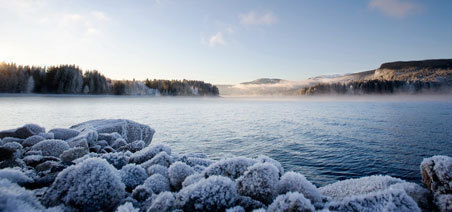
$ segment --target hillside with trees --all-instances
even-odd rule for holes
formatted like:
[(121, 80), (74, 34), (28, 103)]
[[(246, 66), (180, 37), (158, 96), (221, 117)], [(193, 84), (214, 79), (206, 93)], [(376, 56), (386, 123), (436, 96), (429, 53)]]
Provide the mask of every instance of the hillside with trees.
[(187, 80), (174, 80), (146, 79), (145, 81), (125, 80), (111, 80), (96, 70), (90, 71), (82, 71), (78, 66), (72, 65), (64, 65), (44, 67), (34, 66), (23, 66), (12, 63), (6, 63), (2, 62), (0, 65), (0, 93), (29, 93), (52, 94), (85, 94), (98, 95), (102, 94), (125, 95), (149, 95), (156, 96), (160, 95), (169, 96), (215, 96), (219, 95), (218, 88), (209, 83), (201, 81)]

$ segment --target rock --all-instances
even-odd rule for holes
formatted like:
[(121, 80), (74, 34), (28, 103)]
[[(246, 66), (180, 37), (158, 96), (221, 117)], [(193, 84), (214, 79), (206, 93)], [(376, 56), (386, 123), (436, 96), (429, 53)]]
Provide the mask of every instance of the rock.
[(28, 166), (34, 167), (39, 164), (45, 161), (43, 161), (43, 156), (41, 155), (28, 155), (23, 158), (23, 160), (26, 164)]
[(16, 212), (23, 211), (45, 211), (45, 209), (38, 200), (34, 197), (33, 192), (25, 189), (16, 184), (11, 182), (6, 179), (0, 179), (0, 211), (18, 211)]
[(25, 162), (21, 159), (15, 158), (14, 157), (8, 160), (3, 160), (5, 161), (0, 162), (0, 169), (6, 168), (10, 167), (9, 168), (17, 167), (21, 168), (25, 168), (26, 166)]
[(168, 168), (160, 165), (153, 165), (149, 167), (146, 170), (149, 176), (151, 176), (155, 174), (159, 174), (165, 177), (166, 178), (170, 177), (168, 175)]
[[(174, 162), (172, 158), (165, 152), (161, 152), (155, 156), (150, 160), (142, 164), (144, 168), (147, 168), (153, 165), (160, 165), (166, 167), (168, 167)], [(147, 165), (144, 165), (145, 164)]]
[(98, 139), (98, 132), (93, 129), (91, 129), (87, 128), (82, 131), (75, 137), (71, 138), (67, 140), (68, 143), (75, 142), (81, 140), (86, 140), (86, 142), (90, 145), (95, 145), (95, 144)]
[(270, 204), (275, 196), (276, 194), (276, 187), (278, 182), (279, 174), (279, 170), (275, 166), (270, 163), (257, 163), (254, 165), (249, 167), (243, 176), (239, 177), (236, 182), (237, 182), (237, 187), (239, 194), (250, 197), (254, 199), (262, 202), (266, 204)]
[(117, 150), (118, 150), (122, 147), (127, 146), (127, 142), (122, 138), (118, 138), (117, 140), (113, 141), (112, 147)]
[(37, 135), (44, 137), (46, 139), (54, 139), (54, 134), (52, 133), (40, 133)]
[(170, 192), (163, 192), (159, 194), (158, 194), (152, 202), (151, 206), (149, 207), (148, 212), (154, 212), (169, 211), (173, 211), (173, 210), (175, 207), (176, 202), (176, 198), (174, 194)]
[(24, 184), (33, 182), (33, 180), (28, 176), (23, 173), (20, 169), (6, 168), (0, 170), (0, 179), (6, 179), (13, 183), (16, 183), (20, 185), (24, 185)]
[(296, 192), (302, 194), (305, 198), (309, 199), (311, 203), (316, 207), (314, 208), (319, 208), (323, 207), (323, 199), (322, 195), (315, 185), (314, 185), (306, 179), (304, 175), (298, 173), (292, 172), (286, 172), (281, 178), (277, 185), (277, 192), (280, 194), (285, 194), (289, 192)]
[(23, 139), (11, 137), (7, 137), (2, 139), (3, 144), (6, 144), (12, 142), (20, 143), (20, 144), (25, 140)]
[(72, 148), (65, 151), (60, 155), (62, 162), (67, 163), (72, 163), (72, 161), (81, 157), (89, 153), (87, 149), (83, 147), (75, 147), (77, 148)]
[(143, 140), (146, 146), (150, 144), (153, 136), (155, 132), (155, 130), (146, 125), (140, 124), (136, 122), (128, 120), (122, 119), (100, 119), (98, 120), (93, 120), (85, 122), (72, 126), (71, 129), (75, 129), (81, 131), (87, 128), (91, 128), (95, 129), (99, 133), (112, 133), (116, 132), (120, 134), (128, 143), (138, 140)]
[(108, 142), (110, 146), (111, 145), (112, 145), (114, 141), (118, 140), (116, 139), (120, 139), (122, 138), (120, 134), (116, 132), (112, 132), (114, 133), (99, 133), (98, 135), (98, 139), (100, 140), (104, 140)]
[(125, 186), (131, 190), (132, 190), (137, 186), (144, 183), (144, 182), (148, 176), (146, 172), (141, 166), (133, 164), (129, 164), (121, 168), (120, 173), (121, 181), (123, 182)]
[(10, 143), (6, 143), (2, 146), (10, 149), (13, 149), (14, 151), (14, 157), (19, 158), (21, 158), (23, 153), (23, 146), (20, 144), (16, 142), (8, 142)]
[(452, 210), (452, 194), (439, 194), (435, 196), (434, 202), (437, 207), (438, 211), (443, 212), (451, 212)]
[(231, 158), (223, 159), (217, 162), (212, 164), (205, 169), (204, 173), (206, 177), (216, 175), (220, 175), (228, 177), (232, 178), (230, 179), (235, 179), (239, 177), (244, 174), (244, 173), (248, 168), (249, 167), (256, 163), (256, 160), (244, 157), (235, 157)]
[(160, 144), (156, 145), (149, 146), (137, 152), (133, 153), (131, 157), (130, 158), (130, 162), (133, 163), (140, 164), (147, 161), (151, 159), (159, 153), (163, 151), (164, 151), (169, 155), (171, 155), (171, 150), (168, 146)]
[(452, 194), (452, 158), (447, 156), (432, 156), (434, 157), (424, 159), (420, 166), (422, 177), (423, 182), (427, 189), (431, 191), (436, 194)]
[(54, 139), (68, 140), (69, 139), (77, 136), (81, 133), (79, 131), (72, 129), (71, 129), (60, 128), (50, 129), (49, 133), (53, 133), (54, 135)]
[(6, 147), (1, 146), (0, 149), (0, 161), (2, 161), (9, 160), (14, 158), (14, 154), (16, 151), (17, 150)]
[(95, 152), (96, 153), (101, 152), (99, 151), (103, 148), (99, 145), (94, 145), (90, 147), (89, 150), (91, 152)]
[(45, 133), (45, 128), (39, 126), (35, 124), (27, 124), (22, 127), (18, 128), (15, 130), (16, 137), (24, 139), (34, 135), (36, 135), (40, 133)]
[(132, 192), (132, 197), (138, 201), (140, 201), (140, 202), (144, 201), (150, 197), (152, 196), (152, 191), (150, 191), (143, 185), (138, 185)]
[(40, 142), (41, 141), (45, 140), (45, 138), (39, 135), (33, 135), (35, 136), (31, 136), (26, 139), (22, 142), (22, 145), (25, 147), (30, 147)]
[(57, 157), (66, 150), (70, 148), (66, 141), (60, 140), (52, 139), (54, 140), (44, 140), (38, 143), (31, 147), (31, 150), (38, 151), (42, 151), (42, 154), (45, 156), (53, 156)]
[(177, 190), (178, 190), (182, 187), (182, 183), (185, 179), (187, 177), (195, 173), (192, 167), (189, 166), (184, 163), (180, 162), (175, 162), (170, 166), (168, 170), (168, 174), (170, 181), (171, 186)]
[(281, 195), (278, 196), (268, 208), (267, 211), (268, 212), (292, 211), (310, 212), (314, 212), (315, 210), (310, 201), (304, 197), (304, 195), (297, 192), (288, 192), (288, 193)]
[(127, 144), (127, 145), (120, 148), (118, 149), (121, 150), (127, 150), (131, 152), (136, 152), (143, 149), (145, 146), (145, 145), (144, 141), (140, 140), (136, 140), (138, 141), (135, 141), (131, 143)]
[(6, 137), (15, 137), (16, 135), (15, 133), (16, 129), (10, 129), (8, 130), (0, 131), (0, 138), (2, 139)]
[(64, 169), (64, 167), (61, 163), (54, 161), (45, 161), (45, 162), (38, 164), (35, 168), (36, 171), (38, 172), (42, 172), (50, 170), (51, 172), (55, 172), (60, 171)]
[(110, 145), (109, 144), (107, 141), (103, 140), (98, 140), (96, 143), (96, 144), (101, 146), (103, 148)]
[(170, 191), (170, 184), (169, 179), (159, 174), (154, 174), (146, 179), (142, 185), (152, 193), (158, 194), (162, 192), (169, 191)]
[(78, 147), (89, 148), (89, 147), (88, 143), (86, 139), (79, 139), (81, 140), (77, 140), (69, 142), (68, 143), (71, 148)]
[(129, 157), (123, 153), (121, 152), (118, 152), (114, 153), (109, 153), (101, 155), (101, 158), (105, 159), (107, 162), (114, 166), (118, 170), (129, 163)]

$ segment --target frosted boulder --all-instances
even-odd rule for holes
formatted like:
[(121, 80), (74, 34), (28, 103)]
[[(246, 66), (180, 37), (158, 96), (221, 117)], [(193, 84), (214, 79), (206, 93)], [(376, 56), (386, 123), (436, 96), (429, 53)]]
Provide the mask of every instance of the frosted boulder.
[(136, 200), (141, 202), (146, 200), (147, 199), (152, 196), (153, 193), (143, 185), (138, 185), (132, 192), (132, 198), (134, 198)]
[(125, 196), (125, 186), (122, 182), (117, 170), (112, 165), (108, 164), (105, 160), (97, 158), (89, 158), (78, 164), (69, 167), (60, 172), (52, 185), (45, 193), (42, 199), (47, 206), (54, 206), (63, 203), (69, 206), (85, 211), (109, 210), (115, 207)]
[(396, 189), (406, 191), (407, 195), (411, 197), (423, 211), (431, 211), (432, 209), (431, 202), (432, 196), (430, 192), (426, 189), (417, 184), (408, 182), (404, 182), (400, 183), (394, 184), (389, 187), (389, 189)]
[(76, 130), (70, 129), (60, 128), (50, 129), (49, 133), (53, 133), (55, 139), (67, 140), (71, 138), (75, 137), (80, 134), (80, 132)]
[(161, 152), (155, 156), (150, 160), (146, 162), (145, 162), (147, 167), (154, 165), (160, 165), (165, 167), (169, 167), (173, 162), (173, 158), (170, 156), (165, 152)]
[(16, 142), (8, 142), (3, 145), (3, 147), (8, 148), (14, 150), (14, 153), (13, 153), (16, 158), (18, 158), (22, 157), (23, 151), (23, 146), (20, 144)]
[(238, 198), (238, 195), (236, 185), (232, 180), (226, 177), (220, 176), (211, 176), (187, 187), (180, 190), (177, 196), (177, 200), (181, 206), (184, 211), (221, 211), (234, 206)]
[(428, 189), (434, 193), (445, 194), (452, 194), (452, 158), (447, 156), (434, 156), (430, 158), (425, 158), (422, 162), (420, 166), (422, 177), (423, 182)]
[(151, 166), (146, 169), (149, 176), (151, 176), (155, 174), (159, 174), (165, 177), (166, 178), (170, 177), (168, 175), (168, 168), (165, 167), (160, 165), (153, 165)]
[(226, 209), (226, 212), (245, 212), (245, 209), (243, 207), (239, 206), (237, 206), (230, 208)]
[(131, 157), (130, 158), (130, 162), (138, 164), (140, 164), (147, 161), (151, 159), (155, 156), (161, 152), (165, 152), (169, 155), (171, 155), (171, 149), (167, 146), (162, 144), (159, 144), (155, 145), (149, 146), (137, 152), (133, 153)]
[(99, 133), (98, 135), (98, 139), (100, 140), (104, 140), (108, 142), (110, 146), (111, 145), (112, 145), (114, 141), (121, 138), (122, 139), (121, 135), (119, 133), (115, 132), (111, 133)]
[(315, 209), (312, 205), (309, 199), (305, 198), (303, 194), (296, 192), (288, 192), (288, 193), (278, 196), (268, 208), (267, 211), (268, 212), (292, 211), (307, 212), (313, 212), (316, 210)]
[(251, 166), (256, 163), (256, 160), (251, 159), (244, 157), (232, 157), (234, 158), (223, 159), (217, 162), (212, 164), (205, 169), (204, 173), (206, 177), (216, 175), (220, 175), (228, 177), (235, 179), (244, 174), (247, 169)]
[(41, 205), (39, 201), (35, 199), (32, 192), (21, 187), (16, 184), (9, 181), (5, 179), (0, 179), (0, 211), (17, 212), (22, 212), (24, 211), (29, 212), (40, 211), (44, 211), (45, 208)]
[(331, 211), (349, 211), (372, 212), (420, 212), (420, 209), (412, 198), (407, 195), (405, 191), (396, 189), (387, 189), (389, 190), (380, 191), (367, 194), (363, 195), (358, 195), (342, 199), (342, 200), (330, 202), (326, 207)]
[(16, 183), (20, 185), (33, 182), (33, 179), (32, 179), (28, 176), (24, 174), (21, 170), (12, 168), (5, 168), (0, 170), (0, 179), (6, 179), (13, 183)]
[(180, 162), (175, 162), (169, 167), (168, 172), (169, 177), (171, 186), (176, 189), (178, 190), (182, 187), (182, 183), (185, 179), (187, 177), (195, 173), (193, 168), (189, 166), (184, 163)]
[(120, 119), (100, 119), (96, 120), (93, 120), (85, 122), (73, 126), (70, 128), (81, 131), (87, 128), (91, 128), (95, 129), (99, 133), (112, 133), (116, 132), (120, 134), (128, 143), (138, 140), (143, 140), (146, 145), (149, 145), (155, 132), (155, 130), (146, 125), (140, 124), (136, 122), (130, 120)]
[(65, 151), (60, 155), (61, 160), (66, 163), (70, 163), (74, 160), (80, 158), (89, 153), (87, 149), (83, 147), (75, 147), (77, 148), (72, 148)]
[(193, 157), (187, 156), (183, 156), (178, 159), (178, 160), (183, 162), (190, 166), (194, 167), (197, 166), (201, 166), (205, 167), (209, 166), (214, 163), (216, 162), (216, 161), (205, 158)]
[(93, 129), (90, 129), (88, 128), (83, 130), (75, 137), (71, 138), (66, 141), (69, 143), (75, 143), (81, 140), (86, 140), (86, 141), (90, 146), (92, 145), (96, 145), (96, 143), (95, 143), (98, 139), (98, 132)]
[(182, 184), (183, 187), (186, 187), (190, 185), (194, 184), (203, 179), (204, 179), (204, 175), (200, 174), (194, 174), (192, 175), (191, 175), (185, 178), (185, 179)]
[(148, 177), (146, 172), (141, 166), (133, 164), (129, 164), (125, 166), (120, 170), (120, 176), (122, 181), (125, 185), (127, 188), (131, 188), (132, 189), (141, 184), (145, 181), (147, 177)]
[(165, 191), (170, 191), (170, 184), (169, 179), (159, 174), (155, 174), (145, 180), (143, 185), (144, 185), (145, 188), (152, 192), (156, 194), (158, 194)]
[(279, 172), (277, 168), (273, 165), (269, 163), (258, 163), (248, 168), (249, 169), (242, 176), (237, 179), (237, 184), (238, 192), (242, 195), (248, 196), (254, 199), (262, 202), (268, 204), (272, 202), (273, 198), (276, 194), (276, 188), (278, 181), (279, 176)]
[(336, 200), (340, 200), (347, 197), (356, 195), (367, 194), (372, 192), (381, 191), (387, 189), (392, 185), (397, 183), (401, 183), (406, 182), (400, 179), (388, 176), (376, 175), (374, 176), (365, 177), (354, 179), (350, 179), (341, 181), (319, 188), (320, 192), (324, 195), (332, 198)]
[(266, 162), (270, 163), (276, 167), (277, 169), (278, 167), (279, 175), (280, 176), (282, 176), (284, 174), (284, 170), (281, 164), (277, 161), (269, 157), (264, 155), (259, 155), (261, 156), (258, 156), (256, 160), (261, 163), (265, 163)]
[(144, 141), (140, 140), (136, 140), (138, 141), (134, 141), (130, 143), (125, 146), (118, 149), (119, 150), (127, 150), (132, 152), (136, 152), (143, 149), (146, 145)]
[(0, 131), (0, 138), (10, 137), (14, 137), (24, 139), (34, 135), (37, 135), (41, 133), (45, 133), (45, 128), (39, 126), (35, 124), (27, 124), (23, 126), (15, 129), (6, 130), (4, 131)]
[(126, 204), (121, 205), (117, 208), (116, 212), (139, 212), (139, 209), (135, 208), (134, 207), (132, 203), (128, 202), (124, 203)]
[(121, 152), (117, 152), (115, 153), (111, 153), (103, 154), (102, 153), (101, 158), (105, 159), (117, 169), (121, 169), (121, 168), (129, 163), (129, 158), (125, 153)]
[(22, 145), (25, 147), (30, 147), (40, 142), (41, 141), (45, 140), (45, 138), (39, 135), (33, 135), (35, 136), (31, 136), (26, 139), (22, 142)]
[(169, 192), (163, 192), (156, 196), (156, 197), (152, 202), (152, 204), (148, 210), (148, 212), (153, 212), (170, 211), (175, 208), (176, 200), (176, 199), (173, 193)]
[(439, 194), (435, 196), (434, 202), (437, 207), (438, 211), (443, 212), (448, 212), (452, 211), (452, 194)]
[(323, 199), (321, 194), (317, 187), (307, 180), (304, 175), (298, 173), (292, 172), (286, 172), (281, 178), (277, 185), (277, 192), (280, 194), (284, 194), (290, 192), (297, 192), (303, 194), (303, 196), (311, 201), (318, 209), (320, 207), (324, 204), (322, 203)]
[(70, 148), (66, 141), (53, 139), (51, 140), (45, 140), (38, 143), (33, 146), (32, 146), (31, 150), (36, 151), (41, 151), (44, 156), (52, 156), (59, 157), (61, 153), (62, 153)]

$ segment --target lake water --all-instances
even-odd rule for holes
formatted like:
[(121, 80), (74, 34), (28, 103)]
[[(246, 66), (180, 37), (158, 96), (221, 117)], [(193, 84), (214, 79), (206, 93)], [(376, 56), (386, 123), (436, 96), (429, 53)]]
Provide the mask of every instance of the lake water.
[(149, 125), (156, 130), (153, 143), (165, 143), (172, 147), (174, 153), (203, 152), (213, 158), (220, 158), (228, 154), (247, 156), (267, 155), (281, 162), (285, 169), (299, 172), (319, 186), (345, 179), (377, 174), (389, 175), (419, 183), (421, 179), (419, 166), (423, 158), (439, 154), (452, 156), (452, 98), (448, 96), (438, 96), (434, 98), (401, 97), (345, 98), (334, 99), (322, 98), (200, 98), (98, 97), (76, 97), (36, 96), (26, 97), (2, 96), (0, 100), (0, 130), (14, 128), (27, 123), (36, 123), (49, 129), (57, 127), (67, 127), (87, 120), (105, 118), (120, 118), (129, 119)]

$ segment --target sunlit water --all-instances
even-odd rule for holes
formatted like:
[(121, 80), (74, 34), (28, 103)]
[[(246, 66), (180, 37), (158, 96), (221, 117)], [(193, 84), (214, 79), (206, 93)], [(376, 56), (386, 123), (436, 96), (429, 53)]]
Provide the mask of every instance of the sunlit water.
[(23, 97), (0, 96), (0, 129), (7, 129), (21, 126), (25, 123), (35, 123), (50, 129), (56, 127), (67, 127), (87, 120), (105, 118), (120, 118), (129, 119), (149, 125), (156, 130), (153, 143), (165, 143), (173, 148), (173, 152), (204, 152), (213, 158), (220, 158), (228, 154), (248, 156), (267, 155), (281, 162), (286, 170), (293, 170), (303, 174), (318, 186), (344, 179), (377, 174), (386, 174), (419, 183), (420, 179), (419, 165), (423, 158), (438, 154), (452, 156), (452, 101), (450, 97), (438, 97), (430, 100), (414, 99), (399, 101), (397, 96), (387, 99), (369, 100), (365, 98), (334, 100), (325, 99), (281, 98), (274, 99), (256, 98), (154, 98), (132, 97), (59, 97), (51, 96)]

